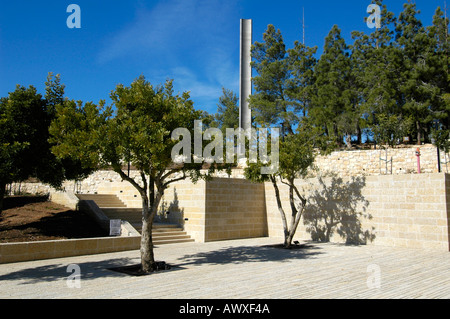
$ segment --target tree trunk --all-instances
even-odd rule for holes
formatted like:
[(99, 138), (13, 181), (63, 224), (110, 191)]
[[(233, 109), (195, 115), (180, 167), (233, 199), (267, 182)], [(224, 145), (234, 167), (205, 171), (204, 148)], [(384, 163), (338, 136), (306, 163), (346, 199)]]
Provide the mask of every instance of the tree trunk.
[(325, 224), (326, 228), (325, 235), (325, 242), (330, 242), (332, 227), (333, 229), (333, 218), (331, 215), (330, 219), (330, 223), (327, 222), (327, 218), (325, 216)]
[(419, 121), (416, 121), (417, 135), (417, 145), (421, 145), (422, 133), (422, 129)]
[(291, 223), (290, 227), (288, 231), (288, 235), (285, 239), (285, 247), (288, 248), (291, 246), (293, 238), (295, 234), (295, 231), (296, 227), (295, 227), (297, 216), (300, 214), (297, 214), (297, 210), (295, 204), (294, 195), (294, 191), (292, 186), (289, 186), (289, 198), (291, 209)]
[(142, 220), (141, 243), (140, 247), (141, 255), (141, 270), (146, 273), (151, 272), (155, 264), (153, 248), (152, 233), (153, 221), (151, 215), (149, 204), (149, 200), (146, 194), (142, 196)]
[(295, 235), (299, 223), (304, 211), (306, 203), (303, 198), (299, 198), (302, 202), (302, 206), (300, 212), (295, 205), (294, 192), (294, 188), (295, 186), (293, 185), (294, 181), (290, 181), (291, 185), (289, 185), (289, 196), (291, 208), (292, 212), (291, 223), (287, 238), (285, 240), (285, 247), (288, 248), (292, 245), (292, 241)]
[(153, 205), (149, 206), (149, 199), (146, 194), (142, 194), (143, 215), (142, 220), (141, 249), (141, 268), (142, 272), (147, 273), (151, 272), (156, 270), (156, 263), (154, 258), (153, 243), (152, 234), (153, 222), (155, 217), (161, 200), (163, 195), (163, 191), (161, 187), (158, 187), (158, 190), (155, 194)]
[(345, 139), (346, 145), (348, 149), (351, 149), (352, 148), (351, 139), (351, 134), (346, 134)]
[(357, 124), (356, 130), (357, 140), (357, 144), (360, 145), (362, 144), (362, 132), (359, 122)]
[(285, 237), (284, 246), (286, 247), (288, 242), (289, 234), (286, 217), (283, 209), (280, 197), (280, 193), (276, 181), (276, 177), (272, 176), (271, 174), (270, 178), (274, 188), (277, 202), (278, 209), (280, 213), (282, 221), (284, 232), (284, 239)]
[(151, 174), (149, 177), (149, 189), (150, 203), (150, 207), (152, 207), (154, 206), (155, 196), (155, 183), (154, 179)]
[(2, 213), (3, 207), (4, 198), (6, 191), (6, 184), (5, 184), (1, 182), (0, 183), (0, 214)]

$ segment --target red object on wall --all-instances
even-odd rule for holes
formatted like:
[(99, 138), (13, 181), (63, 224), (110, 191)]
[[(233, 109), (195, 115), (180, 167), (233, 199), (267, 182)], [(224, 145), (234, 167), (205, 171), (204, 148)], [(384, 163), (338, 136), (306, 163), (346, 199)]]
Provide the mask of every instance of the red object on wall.
[(418, 174), (421, 174), (420, 161), (421, 152), (420, 154), (420, 148), (417, 148), (416, 151), (417, 160), (418, 170)]

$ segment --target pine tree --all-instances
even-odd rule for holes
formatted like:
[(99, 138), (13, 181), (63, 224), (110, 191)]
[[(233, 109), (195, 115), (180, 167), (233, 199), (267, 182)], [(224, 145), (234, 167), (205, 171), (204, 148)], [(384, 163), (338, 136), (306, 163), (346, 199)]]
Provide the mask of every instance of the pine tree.
[(249, 102), (256, 121), (259, 125), (280, 125), (282, 129), (282, 136), (293, 133), (293, 126), (297, 123), (298, 119), (293, 110), (293, 103), (290, 97), (288, 88), (290, 75), (286, 47), (280, 30), (275, 30), (274, 25), (269, 25), (263, 36), (264, 43), (255, 42), (252, 48), (252, 66), (257, 73), (253, 78), (255, 93), (250, 96)]
[[(277, 201), (278, 210), (283, 223), (284, 237), (284, 246), (289, 249), (306, 205), (305, 196), (296, 188), (295, 179), (304, 177), (312, 164), (317, 153), (316, 147), (320, 146), (324, 149), (331, 144), (323, 143), (323, 132), (310, 124), (304, 116), (308, 112), (311, 96), (311, 90), (314, 77), (313, 68), (315, 61), (313, 57), (315, 50), (307, 47), (296, 42), (293, 49), (287, 51), (280, 31), (275, 31), (274, 25), (269, 25), (263, 37), (264, 43), (256, 42), (252, 48), (253, 67), (258, 73), (253, 79), (256, 92), (250, 97), (250, 105), (258, 125), (266, 127), (282, 126), (282, 137), (279, 143), (279, 153), (271, 148), (271, 152), (277, 152), (278, 163), (271, 163), (272, 167), (277, 167), (275, 172), (268, 174), (261, 173), (261, 167), (266, 164), (261, 161), (254, 163), (249, 163), (245, 169), (245, 177), (256, 182), (268, 181), (272, 183)], [(278, 186), (280, 182), (288, 185), (291, 217), (289, 222), (282, 204)]]
[(433, 78), (433, 83), (439, 90), (439, 97), (433, 100), (431, 110), (433, 118), (432, 139), (435, 145), (446, 153), (450, 150), (450, 87), (449, 60), (450, 42), (448, 29), (449, 25), (449, 20), (439, 6), (435, 12), (432, 26), (427, 28), (429, 37), (432, 41), (433, 48), (435, 55), (435, 70)]
[[(353, 65), (353, 72), (358, 72), (356, 77), (362, 90), (361, 101), (361, 110), (365, 122), (376, 143), (394, 145), (394, 140), (405, 133), (404, 128), (408, 122), (406, 117), (402, 113), (402, 108), (404, 101), (399, 89), (400, 83), (398, 75), (401, 70), (401, 50), (395, 46), (395, 27), (396, 19), (393, 13), (388, 11), (386, 5), (380, 0), (371, 2), (378, 5), (382, 8), (381, 13), (381, 26), (371, 33), (367, 35), (362, 32), (353, 32), (354, 43), (352, 47), (352, 57), (355, 62), (354, 65), (359, 65), (357, 70)], [(390, 125), (393, 121), (399, 124), (394, 128)], [(390, 126), (389, 134), (383, 129)], [(387, 135), (380, 136), (380, 132), (386, 133)], [(396, 128), (399, 128), (398, 132), (393, 132)]]
[(219, 98), (219, 102), (217, 112), (214, 116), (215, 120), (224, 133), (225, 133), (226, 128), (230, 128), (235, 129), (239, 127), (239, 109), (238, 102), (239, 100), (236, 94), (231, 90), (222, 87), (223, 95)]
[(294, 48), (288, 50), (288, 60), (291, 77), (288, 81), (288, 94), (293, 102), (295, 109), (295, 113), (303, 117), (308, 116), (309, 109), (311, 105), (311, 101), (313, 94), (313, 87), (315, 79), (314, 74), (314, 68), (317, 62), (315, 55), (317, 51), (317, 47), (311, 48), (297, 41), (294, 44)]
[(328, 135), (334, 138), (337, 143), (342, 144), (342, 139), (345, 134), (347, 143), (349, 143), (348, 137), (355, 131), (355, 123), (351, 114), (353, 94), (350, 88), (351, 76), (351, 65), (348, 48), (337, 25), (334, 25), (325, 40), (325, 44), (324, 51), (317, 64), (315, 70), (315, 94), (313, 100), (313, 107), (310, 113), (311, 118), (316, 125), (324, 125)]
[(417, 17), (420, 12), (414, 3), (405, 3), (403, 12), (399, 16), (396, 28), (396, 45), (401, 51), (401, 72), (399, 73), (400, 83), (399, 89), (404, 99), (403, 112), (412, 118), (415, 125), (413, 128), (417, 138), (417, 144), (421, 144), (422, 140), (426, 140), (432, 118), (430, 107), (439, 96), (439, 89), (435, 84), (433, 79), (437, 60), (432, 46), (433, 39), (429, 37), (422, 23)]

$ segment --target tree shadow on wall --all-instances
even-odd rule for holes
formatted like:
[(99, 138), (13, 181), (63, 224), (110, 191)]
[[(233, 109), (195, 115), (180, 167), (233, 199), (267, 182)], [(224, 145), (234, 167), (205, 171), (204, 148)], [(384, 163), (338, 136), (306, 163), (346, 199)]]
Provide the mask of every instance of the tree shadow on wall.
[(345, 240), (346, 244), (365, 244), (369, 241), (371, 242), (375, 239), (374, 226), (369, 230), (364, 230), (362, 226), (362, 220), (365, 219), (371, 220), (372, 216), (366, 212), (369, 203), (362, 194), (362, 190), (365, 185), (365, 177), (352, 177), (351, 180), (344, 182), (342, 178), (334, 176), (327, 184), (322, 177), (319, 177), (319, 185), (309, 197), (308, 202), (304, 214), (304, 223), (313, 241), (325, 242), (329, 242), (335, 232)]
[(174, 186), (174, 195), (173, 200), (169, 203), (163, 199), (162, 201), (155, 220), (162, 223), (174, 223), (183, 224), (184, 220), (184, 208), (180, 207), (178, 196), (178, 192)]

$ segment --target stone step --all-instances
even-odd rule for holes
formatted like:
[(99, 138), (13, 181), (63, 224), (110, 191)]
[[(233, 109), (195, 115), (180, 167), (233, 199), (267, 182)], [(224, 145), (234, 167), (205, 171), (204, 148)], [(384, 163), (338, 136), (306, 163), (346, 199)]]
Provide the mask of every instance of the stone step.
[[(173, 233), (178, 234), (181, 232), (185, 233), (183, 229), (177, 225), (173, 224), (162, 224), (155, 223), (153, 226), (152, 230), (152, 234), (162, 234)], [(138, 222), (130, 223), (134, 228), (140, 232), (142, 227), (142, 222)]]
[(171, 234), (173, 235), (165, 234), (166, 235), (161, 234), (157, 235), (157, 234), (152, 233), (152, 238), (156, 240), (156, 239), (160, 240), (173, 239), (190, 239), (191, 237), (185, 233), (183, 232), (179, 233), (181, 234)]
[(189, 237), (186, 232), (182, 231), (168, 232), (158, 232), (152, 231), (152, 234), (153, 238), (160, 238), (169, 237), (171, 236), (179, 238), (180, 237)]
[(195, 242), (195, 240), (190, 238), (188, 239), (173, 239), (161, 240), (157, 239), (153, 240), (153, 244), (156, 245), (172, 244), (179, 243)]
[(105, 207), (119, 207), (126, 208), (126, 206), (116, 195), (102, 194), (77, 194), (77, 197), (81, 200), (91, 200), (95, 202), (100, 208)]
[[(169, 224), (153, 224), (152, 234), (153, 244), (156, 245), (170, 244), (192, 242), (196, 241), (190, 237), (182, 228), (177, 225)], [(142, 224), (136, 223), (138, 224), (132, 224), (137, 231), (141, 232), (141, 228)]]
[(173, 227), (155, 226), (157, 225), (153, 224), (153, 229), (151, 230), (155, 233), (167, 233), (178, 232), (183, 231), (183, 228), (179, 227), (178, 228), (175, 224), (174, 227)]

